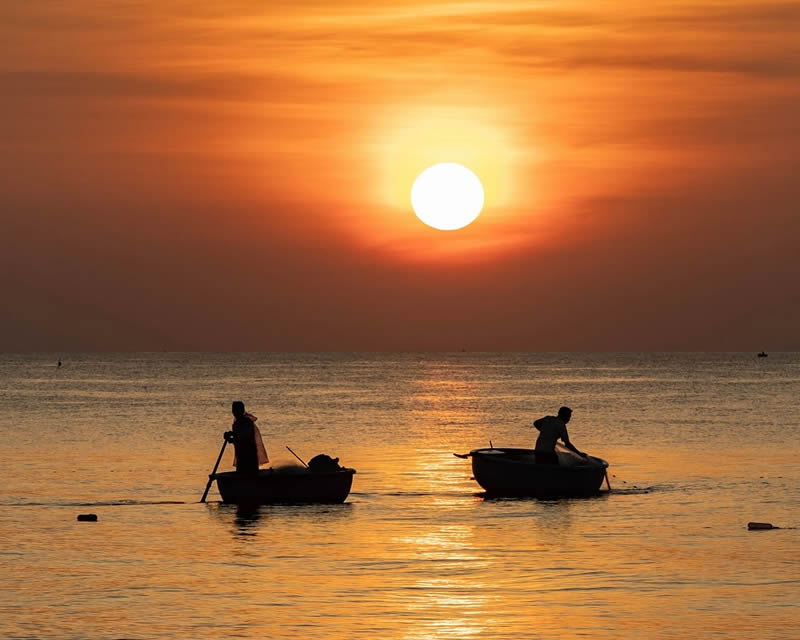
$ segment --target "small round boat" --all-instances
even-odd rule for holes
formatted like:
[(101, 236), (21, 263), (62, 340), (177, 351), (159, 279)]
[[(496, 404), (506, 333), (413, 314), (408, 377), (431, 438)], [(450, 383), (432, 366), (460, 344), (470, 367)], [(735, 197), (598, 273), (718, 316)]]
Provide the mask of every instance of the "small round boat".
[(292, 466), (263, 469), (253, 474), (245, 474), (234, 471), (217, 473), (214, 476), (222, 501), (226, 503), (249, 504), (293, 503), (317, 503), (330, 504), (343, 503), (349, 494), (355, 469), (341, 467), (337, 469), (321, 471)]
[(496, 496), (573, 497), (596, 495), (600, 492), (600, 488), (606, 475), (608, 464), (605, 460), (590, 456), (585, 458), (560, 447), (556, 451), (559, 464), (537, 462), (535, 451), (530, 449), (510, 448), (489, 448), (472, 450), (468, 455), (472, 458), (472, 469), (475, 480), (488, 494)]

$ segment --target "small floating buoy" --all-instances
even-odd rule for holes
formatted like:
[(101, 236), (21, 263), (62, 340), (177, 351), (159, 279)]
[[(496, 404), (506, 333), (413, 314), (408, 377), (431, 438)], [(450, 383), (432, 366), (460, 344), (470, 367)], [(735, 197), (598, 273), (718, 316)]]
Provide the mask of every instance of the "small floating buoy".
[(95, 522), (99, 519), (98, 518), (96, 514), (80, 514), (76, 517), (78, 521), (88, 521)]
[(764, 530), (777, 529), (780, 527), (776, 527), (770, 523), (756, 522), (749, 522), (747, 526), (748, 526), (748, 530)]

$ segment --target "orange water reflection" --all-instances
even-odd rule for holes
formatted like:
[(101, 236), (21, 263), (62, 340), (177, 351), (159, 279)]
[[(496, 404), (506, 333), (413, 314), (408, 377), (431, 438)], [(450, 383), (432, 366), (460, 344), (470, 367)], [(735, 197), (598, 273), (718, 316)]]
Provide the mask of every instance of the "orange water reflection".
[[(797, 527), (798, 452), (789, 427), (795, 422), (796, 373), (786, 384), (748, 387), (748, 425), (759, 424), (760, 441), (743, 428), (742, 402), (725, 409), (726, 390), (685, 395), (683, 387), (673, 388), (675, 400), (658, 400), (661, 390), (627, 410), (627, 381), (615, 375), (613, 393), (599, 394), (582, 373), (574, 395), (602, 409), (576, 419), (573, 436), (579, 446), (610, 460), (614, 493), (596, 500), (485, 500), (471, 476), (470, 462), (451, 456), (494, 438), (495, 444), (523, 444), (530, 433), (513, 404), (535, 383), (525, 370), (508, 383), (490, 366), (465, 368), (462, 355), (386, 365), (386, 385), (359, 393), (349, 366), (335, 370), (336, 386), (275, 411), (269, 447), (275, 452), (284, 438), (301, 454), (331, 451), (359, 470), (347, 504), (331, 506), (264, 506), (252, 512), (227, 505), (197, 503), (219, 447), (219, 414), (227, 427), (227, 402), (194, 429), (209, 432), (207, 451), (181, 439), (193, 429), (165, 425), (163, 410), (146, 405), (127, 424), (131, 436), (94, 409), (70, 417), (44, 403), (34, 412), (7, 402), (4, 416), (16, 445), (2, 452), (9, 472), (0, 511), (0, 534), (10, 542), (1, 554), (0, 590), (12, 594), (0, 606), (0, 635), (6, 637), (289, 638), (306, 637), (382, 639), (484, 637), (493, 638), (720, 638), (765, 637), (795, 640), (800, 586), (796, 575), (800, 557), (797, 529), (747, 532), (748, 519)], [(555, 405), (563, 392), (560, 382), (535, 404)], [(76, 512), (97, 512), (98, 523), (76, 523)], [(765, 396), (779, 415), (761, 424)], [(178, 414), (191, 415), (196, 403), (187, 401)], [(269, 378), (269, 389), (286, 375)], [(383, 380), (370, 369), (364, 377)]]
[(422, 535), (400, 539), (401, 543), (411, 545), (416, 551), (416, 558), (423, 562), (434, 562), (439, 572), (446, 575), (421, 577), (411, 587), (406, 607), (412, 620), (418, 621), (408, 629), (403, 637), (409, 639), (471, 637), (484, 632), (490, 598), (485, 584), (476, 579), (476, 572), (485, 569), (489, 563), (481, 558), (474, 548), (473, 527), (461, 525), (446, 525)]

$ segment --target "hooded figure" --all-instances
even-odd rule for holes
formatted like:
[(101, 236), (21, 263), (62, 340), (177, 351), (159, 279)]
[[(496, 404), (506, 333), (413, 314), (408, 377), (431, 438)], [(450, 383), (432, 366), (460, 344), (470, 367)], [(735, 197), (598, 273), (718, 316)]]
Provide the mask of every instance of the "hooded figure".
[(235, 452), (233, 464), (238, 472), (254, 473), (258, 471), (259, 466), (269, 461), (260, 432), (255, 423), (258, 419), (245, 411), (243, 402), (237, 401), (232, 403), (232, 412), (235, 418), (230, 432), (226, 433), (226, 439), (234, 444)]

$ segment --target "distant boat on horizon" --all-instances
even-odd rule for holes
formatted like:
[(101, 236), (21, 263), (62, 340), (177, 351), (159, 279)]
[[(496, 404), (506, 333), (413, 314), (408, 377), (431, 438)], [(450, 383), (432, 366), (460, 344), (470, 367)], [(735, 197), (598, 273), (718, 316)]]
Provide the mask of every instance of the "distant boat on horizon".
[(766, 352), (762, 351), (756, 355), (759, 357), (768, 357), (768, 354)]

